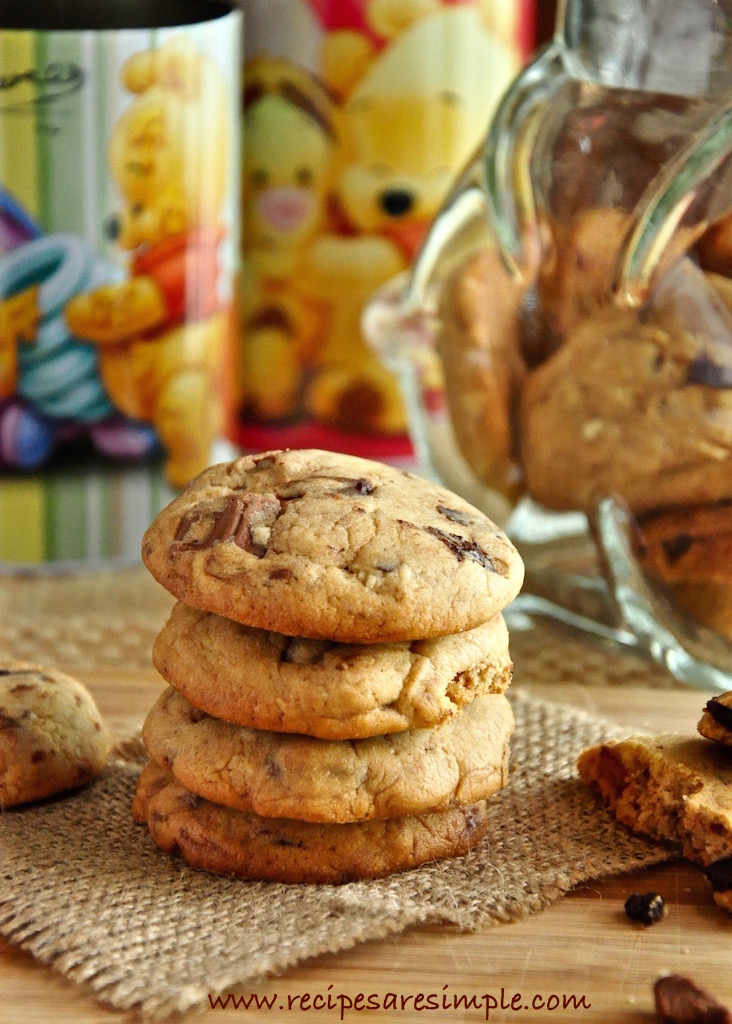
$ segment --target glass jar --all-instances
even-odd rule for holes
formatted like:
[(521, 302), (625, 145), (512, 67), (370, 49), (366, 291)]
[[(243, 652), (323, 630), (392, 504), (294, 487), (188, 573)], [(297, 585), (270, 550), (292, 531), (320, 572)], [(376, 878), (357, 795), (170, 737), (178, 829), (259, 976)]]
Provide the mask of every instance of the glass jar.
[(559, 7), (555, 37), (509, 88), (482, 147), (438, 217), (409, 275), (380, 292), (366, 312), (365, 331), (387, 361), (400, 369), (423, 466), (501, 519), (523, 552), (528, 580), (517, 609), (564, 618), (596, 635), (648, 651), (683, 679), (729, 688), (732, 675), (732, 96), (732, 10), (716, 0), (567, 0)]

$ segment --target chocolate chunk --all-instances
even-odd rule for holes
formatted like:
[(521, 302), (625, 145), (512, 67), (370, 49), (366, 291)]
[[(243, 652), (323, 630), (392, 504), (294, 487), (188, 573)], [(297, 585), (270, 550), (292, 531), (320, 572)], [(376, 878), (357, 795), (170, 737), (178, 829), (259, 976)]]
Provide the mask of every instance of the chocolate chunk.
[(461, 511), (455, 510), (443, 505), (438, 505), (437, 508), (438, 513), (451, 521), (466, 525), (470, 525), (470, 517)]
[(732, 707), (726, 705), (719, 697), (715, 697), (706, 702), (705, 709), (714, 720), (714, 721), (725, 729), (732, 731)]
[(693, 543), (693, 539), (689, 534), (681, 533), (672, 538), (667, 539), (662, 542), (662, 546), (668, 563), (672, 565), (680, 559), (685, 554), (689, 551)]
[(426, 527), (427, 531), (448, 547), (459, 561), (467, 559), (476, 561), (491, 572), (498, 572), (494, 563), (477, 543), (459, 535), (447, 532), (435, 527)]
[(626, 914), (631, 920), (647, 925), (651, 925), (666, 916), (667, 910), (664, 898), (660, 894), (649, 892), (651, 893), (634, 893), (626, 900), (624, 907)]
[[(276, 496), (267, 494), (236, 494), (227, 498), (223, 505), (212, 513), (205, 510), (194, 510), (183, 517), (175, 536), (175, 547), (179, 550), (204, 550), (221, 543), (232, 542), (238, 547), (261, 558), (266, 552), (266, 544), (257, 539), (260, 529), (269, 530), (282, 512), (282, 504)], [(201, 525), (208, 521), (208, 527)]]
[(0, 711), (0, 730), (7, 730), (15, 728), (18, 726), (18, 721), (15, 719)]
[(289, 569), (285, 567), (281, 567), (270, 571), (267, 577), (272, 580), (288, 580), (293, 578), (294, 576), (293, 572)]
[(32, 763), (40, 763), (44, 761), (47, 756), (47, 752), (43, 750), (37, 750), (32, 753), (31, 758)]
[(727, 389), (732, 388), (732, 366), (718, 364), (706, 356), (701, 356), (690, 364), (687, 374), (687, 383), (694, 384), (699, 384), (718, 389)]
[(715, 892), (726, 892), (732, 890), (732, 857), (727, 857), (714, 862), (705, 868), (705, 874), (712, 887)]
[(657, 980), (654, 986), (655, 1008), (660, 1018), (670, 1024), (732, 1024), (732, 1014), (712, 996), (693, 982), (690, 978), (680, 975), (670, 975)]

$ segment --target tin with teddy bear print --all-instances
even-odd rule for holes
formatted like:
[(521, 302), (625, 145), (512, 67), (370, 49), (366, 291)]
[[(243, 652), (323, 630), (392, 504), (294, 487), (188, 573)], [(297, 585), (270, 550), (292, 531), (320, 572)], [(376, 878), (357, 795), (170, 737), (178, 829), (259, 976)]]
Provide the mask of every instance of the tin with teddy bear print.
[(365, 343), (360, 320), (367, 300), (384, 282), (407, 269), (459, 172), (487, 130), (491, 112), (530, 49), (533, 30), (532, 4), (524, 0), (243, 0), (246, 27), (243, 96), (242, 256), (243, 260), (242, 320), (236, 441), (247, 450), (292, 446), (315, 446), (408, 463), (414, 459), (401, 392), (394, 377)]
[(62, 566), (138, 560), (140, 535), (152, 516), (179, 489), (223, 452), (235, 334), (235, 278), (239, 257), (239, 114), (237, 100), (241, 61), (241, 12), (224, 3), (199, 0), (152, 0), (88, 5), (32, 0), (0, 3), (0, 566)]

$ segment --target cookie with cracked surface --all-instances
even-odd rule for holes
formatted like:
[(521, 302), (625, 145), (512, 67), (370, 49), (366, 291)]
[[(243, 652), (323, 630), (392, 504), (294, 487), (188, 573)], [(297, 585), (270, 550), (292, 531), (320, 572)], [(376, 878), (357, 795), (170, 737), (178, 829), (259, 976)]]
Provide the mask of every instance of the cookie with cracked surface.
[(80, 682), (54, 669), (23, 662), (0, 664), (0, 808), (6, 808), (45, 798), (79, 786), (98, 774), (105, 765), (111, 746), (109, 734), (92, 698)]
[(698, 731), (704, 737), (728, 746), (732, 746), (732, 690), (712, 697), (706, 704), (702, 716), (698, 724)]
[(316, 822), (341, 823), (437, 811), (485, 800), (505, 784), (507, 777), (508, 743), (513, 727), (513, 714), (505, 695), (479, 696), (460, 714), (442, 726), (356, 740), (323, 740), (305, 736), (250, 729), (224, 722), (195, 708), (172, 688), (163, 693), (147, 716), (143, 729), (144, 742), (153, 759), (186, 788), (213, 802), (271, 817), (283, 817)]
[(322, 824), (265, 817), (217, 805), (190, 793), (153, 762), (142, 771), (133, 803), (133, 816), (139, 823), (146, 823), (153, 841), (165, 852), (178, 852), (191, 867), (242, 878), (281, 882), (339, 884), (360, 879), (372, 879), (409, 869), (429, 861), (466, 854), (487, 832), (488, 823), (485, 802), (444, 812), (348, 824)]
[(523, 563), (507, 536), (485, 515), (454, 494), (411, 473), (352, 456), (313, 450), (272, 451), (212, 467), (194, 480), (153, 522), (143, 537), (142, 557), (151, 574), (185, 604), (252, 626), (292, 636), (305, 636), (348, 643), (372, 643), (419, 639), (467, 630), (493, 617), (516, 596), (523, 580)]
[(581, 778), (601, 795), (619, 821), (634, 830), (655, 839), (677, 844), (687, 858), (706, 867), (717, 861), (732, 857), (732, 751), (698, 737), (660, 736), (656, 737), (636, 737), (589, 748), (580, 755), (578, 767)]
[[(619, 494), (637, 516), (659, 508), (683, 504), (709, 504), (730, 498), (730, 468), (732, 464), (732, 352), (676, 318), (613, 308), (583, 322), (573, 330), (558, 350), (528, 375), (521, 397), (518, 417), (521, 454), (529, 494), (550, 510), (579, 509), (591, 513), (599, 497)], [(710, 355), (701, 355), (706, 345)]]
[(299, 733), (326, 739), (353, 739), (437, 725), (449, 719), (481, 693), (503, 693), (511, 681), (512, 670), (506, 625), (501, 615), (465, 633), (419, 641), (364, 645), (337, 644), (329, 641), (290, 637), (246, 626), (223, 617), (191, 608), (178, 602), (153, 646), (153, 661), (160, 674), (193, 705), (217, 718), (258, 729)]

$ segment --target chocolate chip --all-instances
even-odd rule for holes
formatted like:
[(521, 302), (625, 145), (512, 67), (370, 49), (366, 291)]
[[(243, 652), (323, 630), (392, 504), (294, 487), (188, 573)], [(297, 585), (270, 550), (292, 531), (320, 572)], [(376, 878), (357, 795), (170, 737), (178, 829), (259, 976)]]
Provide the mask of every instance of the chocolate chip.
[(280, 656), (283, 662), (299, 665), (312, 665), (322, 661), (325, 654), (334, 647), (333, 642), (299, 637), (289, 637), (281, 649)]
[(447, 532), (435, 527), (427, 527), (427, 532), (438, 538), (441, 542), (447, 546), (460, 562), (466, 559), (476, 561), (491, 572), (499, 572), (494, 563), (477, 543), (459, 535)]
[(198, 795), (188, 791), (187, 791), (179, 797), (179, 802), (181, 805), (195, 809), (200, 805), (201, 799)]
[(189, 713), (189, 720), (194, 724), (196, 724), (202, 720), (207, 717), (205, 712), (195, 707), (191, 706)]
[(705, 868), (705, 874), (712, 887), (715, 892), (726, 892), (732, 890), (732, 857), (727, 857), (714, 862)]
[(469, 525), (471, 521), (468, 515), (462, 512), (443, 505), (438, 505), (437, 508), (438, 513), (453, 522), (459, 523), (463, 525)]
[(670, 975), (657, 980), (654, 986), (654, 994), (656, 1011), (660, 1018), (670, 1024), (732, 1024), (732, 1016), (726, 1008), (707, 992), (695, 984), (690, 978), (680, 975)]
[(272, 580), (288, 580), (294, 577), (293, 571), (285, 567), (274, 569), (268, 573), (268, 578)]
[(32, 691), (36, 688), (30, 684), (18, 684), (13, 686), (9, 693), (15, 694), (25, 692)]
[(346, 481), (346, 485), (343, 492), (348, 493), (350, 492), (362, 495), (370, 495), (374, 493), (375, 485), (367, 479), (362, 478)]
[(732, 388), (732, 366), (718, 364), (706, 356), (701, 356), (690, 364), (687, 374), (687, 383), (703, 385), (718, 389), (727, 389)]
[(19, 727), (18, 726), (18, 721), (15, 719), (0, 711), (0, 730), (7, 730)]
[(647, 925), (655, 923), (666, 916), (667, 910), (663, 897), (659, 894), (651, 892), (642, 894), (635, 892), (627, 899), (624, 905), (626, 915), (633, 921)]
[(706, 702), (705, 709), (710, 715), (714, 721), (725, 729), (732, 731), (732, 707), (724, 704), (720, 698), (715, 697)]
[(47, 752), (43, 750), (37, 750), (32, 753), (31, 758), (32, 763), (40, 763), (44, 761), (47, 756)]
[(672, 565), (676, 562), (689, 551), (693, 543), (693, 538), (688, 534), (682, 533), (663, 541), (662, 546), (668, 563)]

